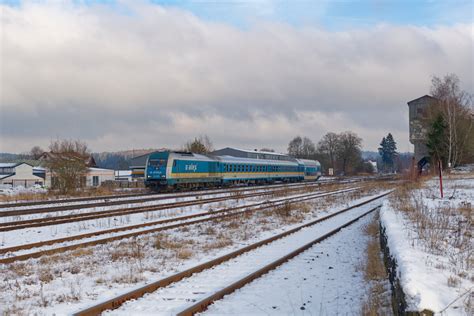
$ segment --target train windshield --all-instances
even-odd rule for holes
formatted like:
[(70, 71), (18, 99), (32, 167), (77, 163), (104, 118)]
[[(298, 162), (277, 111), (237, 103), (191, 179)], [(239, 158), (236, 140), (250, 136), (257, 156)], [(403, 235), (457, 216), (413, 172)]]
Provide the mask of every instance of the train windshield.
[(150, 159), (149, 161), (149, 165), (154, 167), (158, 167), (157, 168), (164, 165), (165, 164), (165, 160), (163, 159)]

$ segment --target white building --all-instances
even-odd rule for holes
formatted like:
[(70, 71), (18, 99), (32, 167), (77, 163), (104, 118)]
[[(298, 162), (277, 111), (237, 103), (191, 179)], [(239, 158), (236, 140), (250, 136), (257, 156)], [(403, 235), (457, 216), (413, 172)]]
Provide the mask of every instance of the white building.
[(98, 168), (94, 167), (89, 167), (86, 176), (86, 186), (90, 187), (94, 187), (99, 186), (105, 181), (114, 181), (115, 177), (114, 170)]
[[(96, 187), (101, 185), (105, 181), (111, 181), (115, 180), (114, 170), (98, 168), (94, 167), (89, 167), (86, 174), (85, 181), (85, 187)], [(51, 187), (51, 173), (48, 169), (46, 172), (46, 179), (45, 184), (47, 187)]]
[(44, 185), (44, 179), (36, 175), (34, 175), (33, 166), (23, 162), (21, 163), (0, 163), (0, 184), (6, 185), (30, 187), (34, 185)]
[(132, 171), (130, 170), (115, 170), (115, 180), (118, 181), (132, 181)]
[(373, 167), (374, 173), (378, 173), (377, 161), (376, 163), (376, 161), (368, 160), (368, 164), (369, 162)]

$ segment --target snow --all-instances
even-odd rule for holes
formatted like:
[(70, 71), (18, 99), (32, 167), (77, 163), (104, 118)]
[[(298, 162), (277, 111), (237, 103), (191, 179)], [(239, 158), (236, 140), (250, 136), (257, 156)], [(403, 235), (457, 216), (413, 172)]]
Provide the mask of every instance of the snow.
[[(55, 258), (46, 257), (38, 259), (32, 259), (9, 265), (0, 265), (0, 313), (11, 311), (18, 309), (24, 314), (50, 315), (54, 313), (58, 315), (69, 314), (98, 302), (128, 291), (133, 288), (170, 275), (240, 248), (254, 242), (268, 238), (276, 234), (337, 211), (341, 208), (370, 199), (374, 191), (366, 191), (361, 195), (355, 192), (338, 195), (337, 198), (319, 199), (307, 203), (311, 211), (295, 222), (279, 220), (277, 216), (272, 216), (256, 213), (249, 218), (240, 218), (242, 225), (234, 227), (228, 226), (229, 222), (205, 223), (191, 227), (187, 230), (181, 229), (168, 230), (162, 234), (143, 235), (137, 240), (143, 249), (143, 259), (126, 256), (113, 259), (112, 254), (129, 249), (135, 239), (126, 239), (80, 250), (80, 256), (73, 252), (67, 252)], [(156, 248), (154, 243), (157, 237), (165, 238), (191, 248), (194, 254), (188, 259), (177, 259), (176, 250), (168, 247)], [(217, 241), (220, 235), (230, 239), (234, 242), (224, 246), (208, 248), (205, 247)], [(206, 229), (216, 229), (213, 234), (207, 233)], [(239, 223), (239, 219), (235, 219), (230, 222)], [(272, 219), (264, 224), (268, 217)], [(51, 274), (52, 280), (46, 277)]]
[[(460, 265), (460, 259), (456, 256), (462, 256), (461, 251), (451, 244), (452, 235), (446, 234), (447, 238), (440, 241), (441, 247), (440, 251), (430, 248), (420, 236), (420, 231), (416, 228), (416, 224), (409, 219), (406, 214), (396, 209), (389, 201), (385, 201), (381, 211), (381, 221), (386, 230), (390, 252), (397, 262), (397, 271), (408, 305), (408, 310), (419, 311), (426, 309), (439, 313), (445, 312), (449, 315), (469, 315), (468, 306), (469, 293), (474, 287), (472, 267)], [(445, 178), (445, 198), (441, 199), (438, 192), (437, 181), (433, 180), (427, 182), (424, 188), (415, 190), (416, 199), (420, 205), (426, 206), (428, 214), (435, 214), (447, 208), (453, 209), (463, 204), (474, 205), (474, 181), (465, 179)], [(451, 214), (448, 223), (454, 233), (456, 229), (461, 230), (459, 215)], [(472, 252), (473, 241), (471, 237), (468, 241), (468, 251)], [(455, 278), (458, 284), (450, 284), (449, 278)], [(441, 218), (437, 217), (438, 223)]]
[[(149, 221), (154, 219), (159, 221), (171, 218), (178, 218), (189, 215), (198, 214), (204, 215), (198, 219), (211, 217), (212, 213), (210, 210), (219, 208), (252, 205), (256, 202), (268, 201), (260, 197), (238, 201), (234, 200), (223, 202), (211, 203), (204, 205), (184, 207), (174, 210), (172, 208), (164, 210), (152, 211), (141, 213), (97, 219), (61, 224), (50, 226), (37, 227), (8, 231), (0, 233), (0, 249), (7, 248), (34, 242), (38, 242), (84, 234), (122, 227), (126, 228), (131, 226), (146, 223), (153, 224)], [(20, 255), (68, 245), (128, 234), (134, 232), (153, 229), (195, 220), (197, 219), (191, 219), (174, 222), (169, 224), (157, 224), (119, 232), (103, 234), (81, 239), (77, 241), (57, 243), (51, 246), (46, 246), (29, 250), (17, 251), (14, 255)], [(287, 197), (304, 197), (308, 194), (295, 194)], [(1, 254), (0, 258), (12, 256), (12, 252), (5, 254)], [(269, 202), (278, 202), (281, 198), (268, 199)], [(342, 193), (354, 190), (355, 189), (347, 189), (339, 191)], [(320, 192), (322, 197), (330, 193)], [(185, 200), (194, 200), (194, 198), (188, 198)]]
[(368, 289), (364, 279), (363, 271), (358, 266), (366, 259), (364, 251), (368, 238), (363, 232), (363, 228), (372, 220), (375, 214), (371, 213), (354, 224), (345, 228), (335, 235), (315, 245), (303, 253), (281, 266), (210, 306), (204, 315), (269, 315), (273, 314), (294, 315), (355, 315), (360, 314)]
[(9, 196), (28, 193), (45, 193), (48, 191), (40, 185), (34, 185), (30, 187), (18, 186), (4, 185), (0, 185), (0, 195), (9, 195)]
[[(268, 245), (253, 250), (215, 267), (194, 275), (168, 287), (162, 288), (139, 299), (125, 303), (121, 308), (105, 313), (111, 315), (130, 315), (145, 314), (164, 315), (175, 314), (191, 305), (196, 301), (208, 296), (216, 291), (229, 285), (263, 267), (273, 261), (310, 242), (352, 219), (366, 212), (370, 209), (381, 204), (380, 199), (363, 206), (303, 229), (282, 239), (277, 240)], [(338, 265), (336, 254), (329, 264)], [(238, 304), (234, 310), (238, 311)], [(274, 288), (276, 284), (270, 286)]]

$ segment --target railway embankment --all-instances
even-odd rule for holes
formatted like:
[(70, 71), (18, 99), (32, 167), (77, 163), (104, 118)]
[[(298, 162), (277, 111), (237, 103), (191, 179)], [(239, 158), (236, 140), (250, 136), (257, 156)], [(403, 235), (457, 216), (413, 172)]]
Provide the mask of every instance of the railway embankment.
[(380, 218), (380, 236), (385, 265), (388, 273), (392, 292), (392, 306), (395, 315), (431, 315), (435, 314), (458, 315), (472, 315), (474, 311), (474, 286), (473, 259), (474, 249), (472, 234), (472, 227), (474, 196), (474, 182), (465, 176), (450, 176), (445, 179), (444, 198), (440, 197), (438, 182), (434, 179), (403, 186), (387, 199), (382, 206)]

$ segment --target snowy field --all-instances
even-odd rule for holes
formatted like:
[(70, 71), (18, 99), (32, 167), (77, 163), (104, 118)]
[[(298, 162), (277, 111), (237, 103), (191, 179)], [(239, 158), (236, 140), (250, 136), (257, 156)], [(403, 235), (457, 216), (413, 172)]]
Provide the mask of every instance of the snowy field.
[(294, 205), (289, 214), (276, 209), (243, 216), (205, 223), (127, 239), (50, 256), (10, 264), (0, 265), (0, 308), (2, 313), (34, 314), (68, 314), (98, 301), (109, 298), (132, 288), (177, 272), (249, 244), (269, 237), (300, 224), (328, 214), (342, 207), (366, 199), (377, 192), (371, 189), (341, 194)]
[(366, 258), (365, 250), (368, 237), (364, 232), (364, 228), (375, 218), (375, 213), (371, 213), (335, 235), (312, 247), (283, 265), (212, 305), (203, 315), (355, 315), (359, 315), (365, 302), (368, 289), (361, 266)]
[[(354, 271), (364, 255), (365, 240), (360, 240), (362, 233), (360, 222), (354, 230), (344, 231), (343, 238), (350, 242), (342, 246), (344, 240), (338, 234), (322, 247), (317, 245), (274, 272), (256, 281), (258, 289), (243, 289), (214, 308), (214, 314), (252, 314), (265, 313), (262, 308), (266, 307), (266, 312), (292, 314), (296, 304), (300, 303), (298, 309), (305, 308), (308, 299), (308, 314), (322, 309), (326, 315), (331, 311), (338, 311), (343, 314), (360, 311), (365, 291), (362, 273)], [(197, 301), (231, 284), (302, 246), (323, 235), (354, 218), (381, 204), (380, 199), (363, 206), (303, 229), (295, 233), (237, 257), (213, 268), (194, 275), (179, 282), (158, 290), (138, 300), (127, 302), (119, 309), (106, 313), (106, 315), (175, 315)], [(353, 247), (349, 254), (357, 253), (352, 257), (346, 257), (341, 251)], [(307, 292), (303, 294), (302, 282), (307, 281)], [(345, 301), (352, 302), (351, 306), (343, 307)], [(282, 275), (292, 275), (292, 281)], [(276, 305), (280, 307), (278, 312), (272, 308)], [(287, 297), (288, 291), (293, 291), (293, 295)], [(293, 274), (296, 269), (299, 273)]]
[(426, 309), (433, 311), (437, 314), (454, 315), (474, 315), (474, 273), (473, 269), (474, 259), (474, 243), (472, 237), (472, 228), (474, 197), (474, 175), (465, 173), (462, 177), (458, 175), (444, 178), (444, 198), (440, 198), (439, 183), (436, 178), (427, 181), (419, 186), (411, 186), (390, 197), (384, 204), (381, 214), (382, 223), (386, 229), (388, 244), (391, 254), (398, 261), (398, 275), (405, 294), (409, 310), (419, 311)]
[[(39, 242), (92, 233), (101, 232), (100, 236), (98, 235), (80, 239), (79, 242), (83, 242), (125, 234), (146, 229), (152, 229), (160, 227), (164, 227), (171, 224), (155, 223), (170, 219), (178, 219), (190, 215), (203, 215), (199, 218), (205, 218), (212, 217), (214, 211), (227, 208), (249, 206), (266, 202), (274, 203), (282, 198), (265, 199), (264, 196), (242, 199), (224, 201), (202, 205), (192, 206), (132, 214), (121, 216), (117, 215), (112, 217), (60, 224), (52, 226), (37, 227), (8, 231), (0, 233), (0, 249), (17, 246), (33, 242)], [(15, 252), (15, 256), (46, 249), (53, 247), (65, 246), (76, 243), (76, 241), (56, 243), (52, 246), (46, 246), (29, 250)], [(311, 193), (289, 195), (284, 198), (302, 198), (310, 194), (319, 194), (322, 196), (329, 194), (322, 191), (318, 191)], [(101, 233), (105, 230), (117, 229), (115, 228), (123, 228), (124, 232), (114, 232), (103, 234)], [(149, 224), (145, 227), (140, 227), (134, 228), (135, 225), (145, 224)], [(345, 192), (355, 189), (347, 189), (334, 192)], [(184, 220), (171, 223), (174, 224), (189, 221)], [(0, 257), (8, 257), (10, 254), (0, 255)]]

